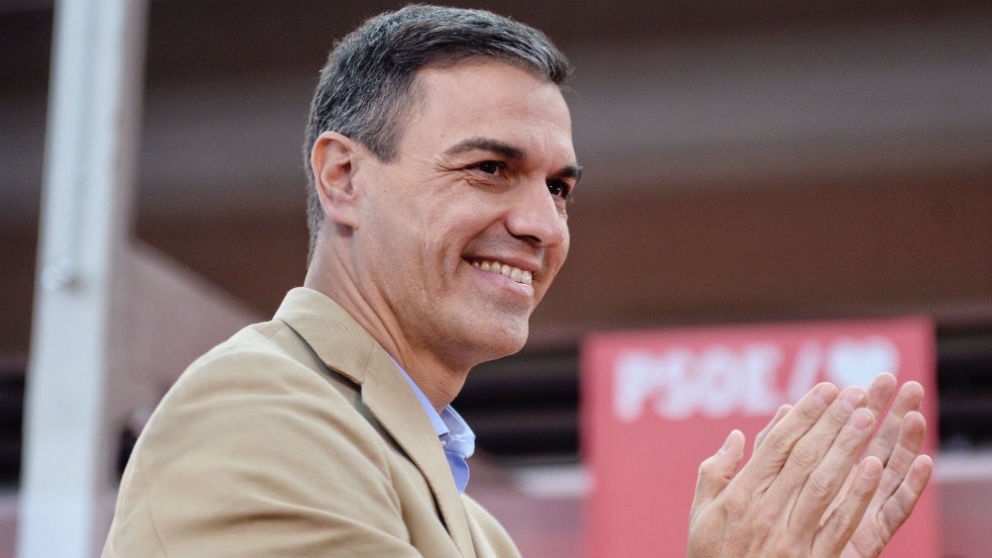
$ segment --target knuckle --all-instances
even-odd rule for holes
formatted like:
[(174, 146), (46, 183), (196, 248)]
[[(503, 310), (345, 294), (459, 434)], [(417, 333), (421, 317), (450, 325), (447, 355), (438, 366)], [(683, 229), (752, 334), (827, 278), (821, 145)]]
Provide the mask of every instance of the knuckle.
[(809, 494), (816, 500), (828, 500), (834, 495), (835, 484), (831, 475), (821, 470), (817, 470), (809, 477), (806, 484), (806, 488)]
[(729, 518), (742, 518), (746, 513), (749, 506), (750, 498), (738, 492), (735, 492), (731, 494), (727, 494), (723, 502), (723, 506)]
[(910, 514), (915, 504), (915, 499), (907, 496), (904, 491), (900, 488), (890, 498), (885, 505), (885, 517), (887, 526), (892, 527), (892, 531), (898, 528)]
[(817, 404), (798, 405), (794, 409), (803, 420), (803, 421), (811, 424), (818, 421), (826, 409), (826, 405), (821, 403)]
[(768, 514), (763, 514), (753, 519), (752, 524), (751, 523), (752, 529), (751, 530), (754, 537), (758, 540), (767, 540), (772, 536), (773, 524)]
[(716, 456), (710, 456), (701, 462), (698, 468), (698, 473), (699, 477), (707, 477), (712, 476), (714, 469), (716, 468), (717, 460)]
[(915, 459), (916, 453), (902, 446), (897, 446), (891, 453), (887, 461), (885, 462), (886, 466), (901, 473), (903, 473), (908, 470), (913, 460)]
[(842, 451), (846, 455), (853, 455), (858, 453), (866, 441), (868, 434), (862, 431), (856, 430), (850, 427), (845, 427), (844, 431), (838, 437), (835, 443), (836, 447)]
[(801, 443), (795, 446), (790, 455), (790, 460), (802, 470), (809, 470), (816, 466), (820, 461), (821, 457), (820, 452), (809, 444)]
[(774, 453), (782, 455), (788, 455), (792, 449), (794, 441), (776, 432), (772, 432), (765, 436), (762, 445), (767, 447)]

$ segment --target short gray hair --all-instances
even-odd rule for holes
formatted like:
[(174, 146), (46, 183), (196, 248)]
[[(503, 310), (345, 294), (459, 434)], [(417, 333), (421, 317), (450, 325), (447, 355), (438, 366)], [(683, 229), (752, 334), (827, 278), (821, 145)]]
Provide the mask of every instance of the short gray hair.
[(310, 231), (310, 252), (312, 256), (323, 213), (316, 191), (316, 182), (309, 162), (312, 146), (322, 132), (330, 131), (338, 132), (362, 144), (381, 160), (388, 161), (393, 157), (411, 95), (411, 86), (417, 71), (429, 65), (453, 64), (473, 58), (491, 58), (518, 66), (560, 87), (572, 71), (566, 58), (541, 31), (507, 18), (486, 11), (422, 5), (411, 5), (396, 11), (381, 14), (368, 20), (336, 44), (320, 74), (320, 79), (311, 103), (303, 150), (308, 179), (308, 223)]

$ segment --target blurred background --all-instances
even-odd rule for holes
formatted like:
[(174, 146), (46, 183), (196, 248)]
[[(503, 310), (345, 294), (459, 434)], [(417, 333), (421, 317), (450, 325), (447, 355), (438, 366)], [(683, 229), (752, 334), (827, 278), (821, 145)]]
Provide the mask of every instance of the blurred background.
[[(588, 488), (579, 451), (578, 346), (589, 332), (633, 328), (914, 315), (929, 316), (937, 326), (940, 454), (937, 479), (942, 485), (945, 557), (992, 556), (992, 328), (992, 7), (987, 1), (835, 0), (688, 1), (508, 0), (446, 3), (490, 9), (543, 29), (578, 68), (566, 97), (572, 108), (576, 150), (586, 170), (570, 214), (572, 248), (567, 264), (532, 321), (532, 339), (520, 355), (478, 368), (456, 404), (479, 435), (479, 456), (473, 464), (473, 490), (494, 509), (532, 558), (581, 555), (581, 501)], [(155, 0), (148, 3), (146, 41), (128, 45), (144, 63), (133, 206), (128, 217), (129, 242), (225, 302), (231, 316), (200, 339), (216, 343), (234, 331), (238, 322), (270, 316), (288, 289), (302, 283), (306, 264), (305, 185), (301, 148), (308, 103), (332, 42), (368, 16), (402, 4), (383, 1), (211, 1)], [(23, 396), (29, 366), (54, 19), (52, 1), (4, 0), (0, 5), (0, 449), (0, 556), (13, 556), (22, 458)], [(141, 419), (117, 422), (107, 448), (116, 472)], [(160, 396), (183, 365), (154, 370), (146, 387)], [(136, 312), (133, 326), (155, 331), (162, 317)], [(139, 418), (149, 405), (117, 414)]]

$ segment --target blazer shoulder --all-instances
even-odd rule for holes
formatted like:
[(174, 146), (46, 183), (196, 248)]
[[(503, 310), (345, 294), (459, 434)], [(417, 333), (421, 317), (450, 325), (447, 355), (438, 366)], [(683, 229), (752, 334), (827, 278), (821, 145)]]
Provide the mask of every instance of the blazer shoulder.
[[(135, 550), (157, 545), (168, 555), (308, 556), (333, 543), (333, 517), (353, 517), (357, 526), (382, 533), (387, 541), (402, 541), (405, 530), (400, 502), (392, 480), (395, 469), (392, 445), (360, 410), (360, 391), (347, 380), (325, 369), (289, 327), (275, 321), (247, 327), (194, 362), (161, 402), (142, 433), (123, 477), (113, 527), (107, 544), (108, 554), (134, 555)], [(282, 517), (284, 537), (265, 537), (249, 517)], [(313, 537), (315, 524), (325, 529), (319, 537)]]
[[(231, 387), (252, 387), (270, 389), (280, 386), (289, 387), (286, 382), (297, 387), (307, 384), (325, 385), (329, 382), (342, 392), (355, 391), (359, 388), (351, 382), (347, 376), (324, 365), (307, 342), (282, 320), (270, 320), (245, 327), (192, 362), (180, 376), (161, 403), (166, 403), (169, 398), (204, 390), (220, 394), (232, 392)], [(219, 392), (213, 388), (222, 388)]]

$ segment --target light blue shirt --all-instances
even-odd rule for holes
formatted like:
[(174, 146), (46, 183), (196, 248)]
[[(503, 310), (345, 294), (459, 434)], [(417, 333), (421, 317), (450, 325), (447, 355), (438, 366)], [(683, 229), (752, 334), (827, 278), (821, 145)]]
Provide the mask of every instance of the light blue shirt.
[(418, 386), (397, 361), (390, 356), (394, 363), (407, 381), (427, 414), (440, 442), (445, 454), (457, 488), (460, 493), (464, 492), (469, 480), (469, 467), (466, 460), (474, 453), (475, 441), (475, 434), (461, 416), (448, 404), (439, 415)]

